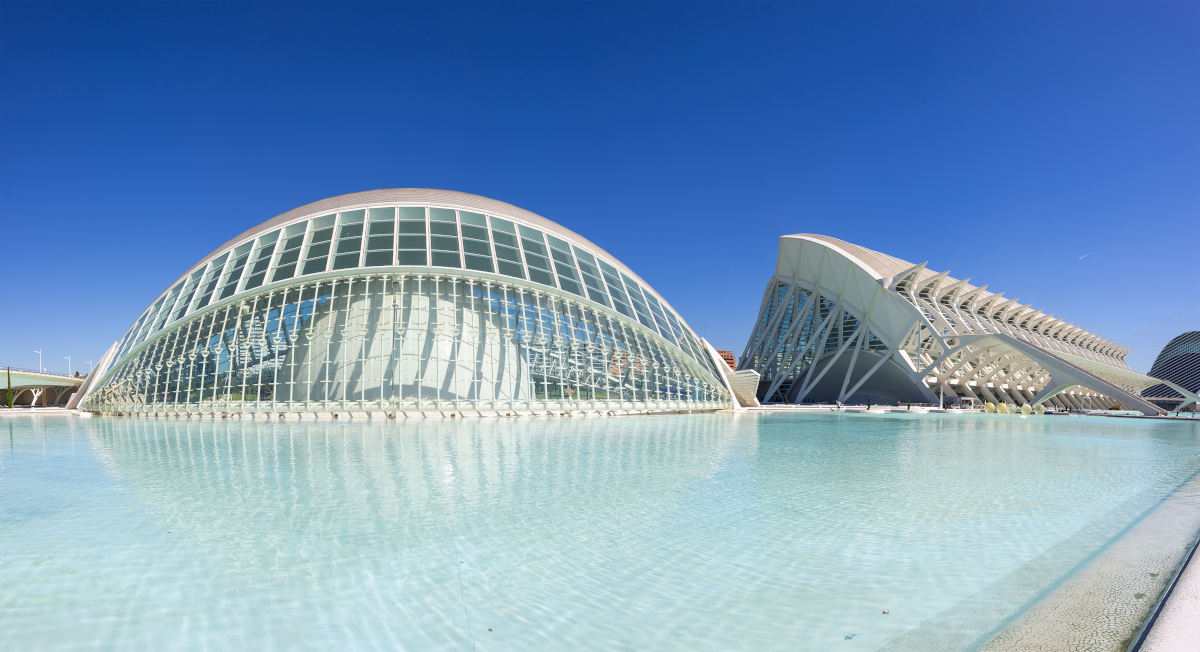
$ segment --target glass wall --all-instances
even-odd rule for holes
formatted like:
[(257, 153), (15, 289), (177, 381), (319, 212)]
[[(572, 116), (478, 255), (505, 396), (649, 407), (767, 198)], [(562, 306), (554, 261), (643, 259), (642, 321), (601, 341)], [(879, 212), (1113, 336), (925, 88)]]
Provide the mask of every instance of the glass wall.
[[(511, 233), (504, 225), (490, 233), (481, 226), (484, 216), (465, 214), (469, 218), (394, 221), (396, 214), (370, 211), (313, 220), (302, 256), (285, 256), (300, 250), (297, 230), (290, 227), (256, 239), (187, 276), (182, 286), (206, 287), (203, 279), (219, 279), (212, 292), (223, 292), (240, 269), (249, 282), (270, 271), (258, 262), (272, 256), (285, 275), (300, 262), (329, 266), (350, 265), (354, 255), (370, 266), (372, 254), (437, 253), (446, 267), (454, 256), (470, 269), (503, 261), (510, 277), (520, 269), (511, 257), (492, 256), (491, 245), (524, 251), (529, 267), (576, 283), (579, 292), (547, 291), (525, 282), (507, 282), (476, 273), (450, 275), (415, 272), (361, 273), (292, 283), (263, 290), (184, 319), (134, 351), (89, 398), (85, 409), (104, 413), (302, 411), (718, 409), (729, 405), (731, 399), (711, 370), (678, 345), (684, 332), (656, 302), (646, 306), (648, 321), (670, 331), (670, 338), (593, 304), (581, 295), (599, 285), (592, 259), (582, 270), (558, 262), (570, 249), (545, 239), (539, 254), (532, 233)], [(149, 312), (166, 314), (171, 290)], [(405, 238), (428, 238), (429, 250), (421, 251)], [(390, 238), (398, 247), (381, 246)], [(493, 240), (497, 233), (513, 237)]]
[(253, 237), (213, 256), (175, 283), (141, 315), (122, 340), (117, 353), (118, 361), (145, 342), (210, 305), (268, 285), (293, 279), (361, 268), (412, 267), (468, 270), (532, 282), (607, 308), (638, 322), (673, 345), (716, 378), (720, 373), (694, 334), (683, 326), (678, 316), (647, 287), (622, 271), (620, 265), (553, 233), (509, 219), (462, 210), (425, 206), (382, 206), (319, 214)]

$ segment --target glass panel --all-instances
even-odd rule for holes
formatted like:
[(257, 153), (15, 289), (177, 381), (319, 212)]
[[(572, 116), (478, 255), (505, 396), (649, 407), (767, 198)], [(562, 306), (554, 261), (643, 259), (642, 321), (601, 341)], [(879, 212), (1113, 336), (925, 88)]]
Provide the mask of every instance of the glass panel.
[(426, 249), (427, 240), (425, 235), (401, 235), (398, 239), (398, 248), (404, 250), (414, 250), (418, 249), (422, 250)]
[(271, 275), (272, 282), (290, 278), (295, 274), (296, 267), (308, 222), (301, 222), (289, 226), (284, 229), (282, 248), (282, 252)]
[(336, 254), (333, 261), (332, 269), (336, 270), (353, 268), (359, 265), (365, 214), (364, 210), (342, 212), (338, 226), (338, 238), (336, 248)]
[(494, 217), (490, 217), (491, 226), (493, 231), (497, 231), (515, 235), (515, 231), (513, 223), (505, 219)]
[(307, 249), (302, 274), (311, 274), (325, 271), (327, 266), (330, 244), (333, 234), (334, 214), (314, 219), (310, 232), (309, 243)]
[(463, 238), (469, 238), (486, 242), (489, 240), (488, 236), (488, 232), (486, 228), (464, 224), (461, 227)]
[(430, 243), (431, 249), (441, 251), (458, 252), (458, 239), (454, 237), (434, 235), (430, 237)]
[(517, 241), (516, 237), (510, 234), (498, 231), (492, 231), (493, 240), (497, 245), (501, 244), (513, 247), (517, 247)]
[(417, 206), (415, 207), (398, 207), (398, 216), (400, 221), (425, 221), (425, 207), (421, 206)]
[(478, 255), (490, 257), (491, 255), (491, 248), (488, 242), (484, 241), (480, 241), (463, 238), (463, 250), (468, 253), (472, 253)]
[(224, 284), (220, 292), (220, 299), (224, 299), (234, 294), (253, 245), (253, 242), (247, 242), (237, 247), (233, 253), (233, 261), (225, 275)]
[(428, 265), (427, 253), (423, 250), (415, 251), (407, 251), (403, 250), (398, 252), (398, 265), (423, 266)]
[(464, 256), (467, 270), (468, 269), (487, 272), (493, 272), (492, 259), (489, 257), (484, 257), (467, 254)]
[(392, 265), (393, 252), (390, 250), (385, 251), (370, 251), (365, 254), (364, 266), (388, 266)]
[(389, 250), (393, 248), (393, 235), (390, 233), (383, 235), (372, 235), (367, 238), (367, 250), (372, 251)]
[(484, 216), (480, 214), (466, 211), (459, 211), (459, 216), (460, 220), (463, 225), (470, 225), (482, 227), (486, 227), (487, 224)]
[(430, 222), (456, 222), (455, 211), (451, 209), (429, 207)]
[(228, 257), (228, 253), (221, 255), (210, 264), (208, 271), (196, 298), (196, 304), (193, 310), (201, 308), (205, 306), (210, 302), (212, 294), (220, 278), (220, 274)]
[(344, 211), (341, 214), (340, 221), (340, 225), (362, 224), (365, 218), (365, 210), (359, 209), (360, 210)]
[(266, 271), (269, 266), (281, 231), (278, 230), (258, 238), (258, 250), (255, 252), (252, 265), (247, 274), (247, 278), (242, 289), (250, 289), (258, 287), (262, 284), (266, 276)]
[(620, 280), (614, 267), (602, 260), (597, 259), (597, 262), (600, 267), (607, 288), (615, 309), (625, 315), (632, 318), (634, 315), (629, 303), (629, 299), (625, 292)]
[(525, 279), (524, 270), (522, 265), (504, 261), (505, 260), (498, 260), (497, 263), (499, 273), (515, 278), (521, 279)]
[(458, 229), (456, 224), (452, 222), (430, 222), (430, 230), (431, 234), (457, 236), (458, 234)]
[(392, 207), (381, 207), (377, 208), (372, 208), (368, 210), (369, 220), (372, 224), (383, 222), (392, 222), (395, 215), (395, 209)]
[(460, 268), (461, 262), (458, 253), (450, 253), (438, 251), (432, 252), (432, 266)]

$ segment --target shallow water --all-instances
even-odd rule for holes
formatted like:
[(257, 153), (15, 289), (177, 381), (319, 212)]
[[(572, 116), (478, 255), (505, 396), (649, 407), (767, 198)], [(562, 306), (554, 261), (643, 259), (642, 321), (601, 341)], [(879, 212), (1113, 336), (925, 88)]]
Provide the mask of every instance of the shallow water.
[(143, 420), (127, 418), (9, 417), (0, 420), (0, 649), (59, 648), (93, 645), (128, 648), (529, 648), (875, 649), (922, 629), (937, 628), (947, 649), (967, 648), (1052, 586), (1200, 470), (1200, 424), (1152, 420), (962, 415), (715, 414), (683, 416), (349, 423)]

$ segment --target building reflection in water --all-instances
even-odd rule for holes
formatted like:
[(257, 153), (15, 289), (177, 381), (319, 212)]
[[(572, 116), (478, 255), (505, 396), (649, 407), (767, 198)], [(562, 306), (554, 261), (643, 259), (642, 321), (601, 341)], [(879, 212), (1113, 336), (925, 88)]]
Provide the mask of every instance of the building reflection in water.
[[(316, 612), (368, 601), (380, 610), (376, 615), (414, 624), (432, 618), (430, 606), (469, 603), (479, 618), (530, 618), (562, 599), (563, 592), (595, 580), (597, 567), (619, 574), (653, 574), (639, 541), (666, 528), (695, 526), (679, 521), (711, 499), (718, 508), (730, 495), (705, 496), (716, 475), (745, 472), (757, 448), (753, 426), (730, 427), (734, 414), (603, 419), (491, 420), (410, 422), (294, 422), (91, 419), (85, 426), (99, 454), (120, 479), (192, 553), (207, 558), (213, 572), (233, 577), (231, 586), (260, 586), (265, 593), (294, 596)], [(463, 639), (420, 639), (424, 631), (462, 632), (464, 613), (447, 612), (438, 627), (403, 628), (417, 638), (396, 639), (404, 644), (460, 643)], [(567, 625), (560, 614), (548, 620)]]

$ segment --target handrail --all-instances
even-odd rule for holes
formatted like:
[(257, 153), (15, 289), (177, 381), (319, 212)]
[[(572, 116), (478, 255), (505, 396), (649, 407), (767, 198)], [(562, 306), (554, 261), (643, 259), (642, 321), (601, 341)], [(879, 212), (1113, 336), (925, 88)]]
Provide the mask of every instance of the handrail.
[(54, 376), (73, 379), (77, 378), (81, 380), (87, 377), (88, 373), (82, 373), (78, 376), (62, 373), (32, 369), (15, 367), (6, 366), (0, 367), (0, 371), (11, 371), (16, 372), (31, 373)]

